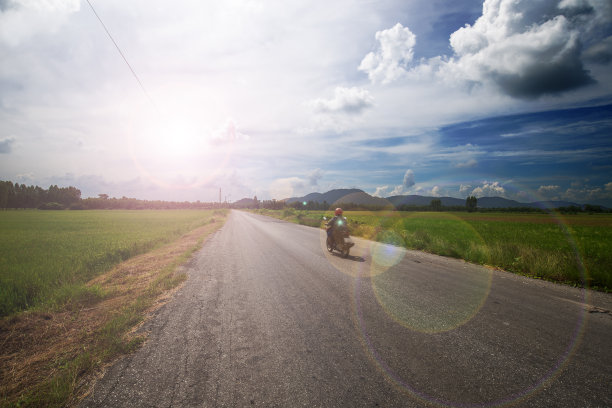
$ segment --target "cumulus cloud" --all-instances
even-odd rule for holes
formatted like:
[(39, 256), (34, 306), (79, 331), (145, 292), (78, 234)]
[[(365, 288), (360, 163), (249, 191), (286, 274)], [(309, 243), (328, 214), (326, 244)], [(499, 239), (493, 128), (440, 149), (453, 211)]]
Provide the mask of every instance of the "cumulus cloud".
[(377, 50), (366, 55), (361, 62), (358, 69), (368, 74), (369, 78), (372, 82), (386, 84), (394, 81), (402, 77), (407, 71), (408, 64), (413, 60), (414, 54), (414, 47), (416, 44), (416, 37), (409, 28), (403, 26), (399, 22), (396, 25), (389, 29), (376, 32), (375, 37), (379, 44)]
[(473, 189), (471, 195), (472, 195), (478, 198), (484, 197), (499, 196), (505, 196), (505, 190), (503, 186), (501, 186), (499, 182), (487, 182), (485, 181), (482, 186), (477, 187)]
[(289, 177), (287, 178), (282, 178), (274, 180), (271, 184), (269, 188), (270, 193), (272, 198), (279, 199), (284, 199), (292, 197), (298, 195), (305, 189), (306, 183), (303, 179), (296, 177)]
[(379, 44), (377, 51), (366, 54), (358, 69), (367, 73), (372, 82), (386, 84), (405, 77), (421, 80), (427, 78), (454, 85), (459, 84), (470, 86), (477, 84), (493, 87), (514, 98), (533, 99), (545, 95), (554, 95), (596, 83), (584, 63), (591, 62), (607, 65), (612, 59), (612, 38), (608, 28), (612, 20), (612, 3), (605, 0), (551, 0), (529, 1), (505, 0), (484, 0), (482, 14), (473, 25), (466, 25), (450, 35), (450, 45), (454, 53), (450, 56), (440, 56), (421, 61), (410, 69), (416, 38), (410, 29), (399, 24), (375, 34)]
[(389, 186), (387, 185), (383, 186), (378, 186), (375, 191), (372, 195), (376, 197), (387, 197), (388, 195), (389, 190)]
[(606, 191), (612, 193), (612, 182), (608, 182), (610, 183), (605, 184), (604, 188), (605, 188)]
[(373, 106), (374, 99), (367, 90), (356, 87), (347, 88), (341, 87), (336, 87), (334, 93), (334, 97), (328, 100), (322, 99), (316, 99), (310, 103), (315, 111), (323, 113), (337, 113), (358, 114), (362, 112), (366, 109)]
[(465, 184), (460, 184), (460, 186), (459, 191), (461, 196), (468, 196), (471, 191), (473, 186)]
[[(558, 1), (553, 0), (533, 2), (504, 0), (486, 0), (483, 6), (483, 15), (472, 25), (467, 25), (453, 33), (450, 38), (450, 43), (457, 58), (449, 62), (446, 67), (449, 71), (476, 82), (492, 82), (508, 95), (521, 98), (533, 98), (545, 94), (553, 94), (577, 88), (594, 82), (584, 67), (580, 55), (582, 45), (581, 36), (586, 29), (584, 21), (576, 16), (594, 12), (592, 8), (585, 8), (577, 4), (582, 2), (564, 2), (560, 5)], [(563, 14), (572, 14), (571, 18)]]
[(251, 138), (247, 135), (238, 131), (235, 124), (233, 120), (229, 119), (223, 125), (213, 132), (211, 143), (215, 145), (218, 145), (234, 143), (238, 141), (246, 141)]
[(588, 185), (580, 188), (569, 188), (561, 194), (560, 193), (560, 198), (565, 200), (574, 201), (580, 203), (595, 203), (599, 200), (608, 199), (612, 199), (612, 190), (607, 189), (607, 184), (604, 188), (597, 186)]
[(431, 191), (431, 195), (435, 197), (440, 197), (442, 193), (442, 191), (439, 186), (434, 186)]
[(318, 185), (318, 181), (323, 177), (324, 172), (320, 169), (316, 168), (318, 169), (313, 170), (310, 174), (308, 174), (309, 185), (312, 186), (316, 186)]
[(13, 144), (14, 144), (15, 140), (15, 138), (11, 137), (7, 137), (9, 138), (0, 139), (0, 154), (6, 154), (11, 153)]
[(539, 187), (537, 191), (539, 195), (543, 197), (548, 198), (556, 199), (560, 189), (560, 186), (556, 185), (543, 185)]
[(386, 185), (377, 187), (373, 195), (377, 197), (386, 197), (400, 195), (407, 193), (411, 187), (415, 186), (415, 178), (414, 173), (410, 168), (404, 173), (403, 181), (401, 185), (393, 186)]
[(377, 187), (375, 192), (371, 195), (383, 198), (393, 196), (401, 195), (407, 192), (403, 185), (391, 186), (386, 185), (386, 186)]
[(415, 185), (415, 179), (414, 172), (410, 169), (408, 169), (405, 174), (403, 180), (403, 187), (407, 188), (407, 189)]
[(28, 40), (38, 34), (51, 34), (58, 30), (61, 26), (68, 18), (70, 14), (77, 12), (80, 8), (80, 0), (5, 0), (0, 2), (0, 43), (15, 47)]

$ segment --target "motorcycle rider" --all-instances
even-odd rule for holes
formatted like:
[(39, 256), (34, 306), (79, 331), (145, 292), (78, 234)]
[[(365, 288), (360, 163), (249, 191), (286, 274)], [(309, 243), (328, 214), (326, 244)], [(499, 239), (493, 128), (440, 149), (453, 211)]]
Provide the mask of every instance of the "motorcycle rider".
[(340, 208), (336, 208), (335, 212), (335, 216), (325, 225), (329, 228), (327, 228), (327, 234), (329, 238), (330, 236), (333, 241), (334, 239), (333, 232), (336, 227), (343, 224), (347, 222), (346, 218), (342, 216), (343, 212), (344, 211)]

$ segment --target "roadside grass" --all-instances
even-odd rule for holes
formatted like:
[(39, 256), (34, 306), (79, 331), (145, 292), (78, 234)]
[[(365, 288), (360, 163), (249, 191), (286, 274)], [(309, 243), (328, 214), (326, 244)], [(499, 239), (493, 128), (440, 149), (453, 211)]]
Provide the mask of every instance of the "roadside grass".
[(52, 308), (35, 308), (0, 319), (0, 407), (74, 406), (87, 392), (92, 378), (114, 359), (139, 347), (145, 341), (145, 335), (134, 331), (151, 311), (165, 302), (171, 294), (187, 277), (179, 268), (200, 248), (207, 237), (223, 225), (227, 211), (218, 211), (199, 212), (204, 221), (200, 226), (164, 245), (120, 263), (106, 272), (81, 285), (68, 286), (58, 289), (56, 296), (67, 299), (60, 304), (54, 303)]
[[(526, 276), (578, 286), (584, 286), (607, 292), (612, 291), (612, 216), (603, 214), (562, 216), (555, 214), (534, 214), (441, 212), (347, 211), (346, 215), (352, 235), (409, 248), (461, 259), (474, 263), (492, 266)], [(322, 216), (333, 217), (332, 211), (278, 210), (254, 210), (258, 213), (305, 225), (323, 227)]]
[(24, 210), (24, 211), (0, 211), (0, 311), (0, 317), (35, 307), (45, 310), (61, 307), (79, 297), (103, 297), (107, 294), (94, 288), (84, 288), (84, 283), (117, 264), (136, 255), (141, 254), (176, 239), (183, 234), (206, 223), (213, 217), (210, 212), (185, 210), (173, 211), (51, 211)]

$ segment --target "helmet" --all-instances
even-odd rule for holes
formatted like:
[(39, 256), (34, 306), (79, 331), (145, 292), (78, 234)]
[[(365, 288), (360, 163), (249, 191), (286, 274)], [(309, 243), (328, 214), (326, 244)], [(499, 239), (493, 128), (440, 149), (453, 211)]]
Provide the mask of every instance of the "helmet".
[(336, 208), (335, 213), (336, 216), (341, 215), (343, 214), (343, 210), (340, 208)]

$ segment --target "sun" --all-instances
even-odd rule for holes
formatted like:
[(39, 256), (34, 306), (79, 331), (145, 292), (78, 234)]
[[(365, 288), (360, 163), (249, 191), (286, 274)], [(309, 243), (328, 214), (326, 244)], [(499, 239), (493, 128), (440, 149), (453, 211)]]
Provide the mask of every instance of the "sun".
[(161, 124), (160, 128), (156, 133), (155, 138), (159, 148), (163, 154), (175, 157), (186, 157), (192, 155), (195, 151), (197, 147), (197, 143), (200, 137), (197, 127), (192, 123), (182, 120), (173, 120)]
[(159, 118), (161, 119), (149, 122), (142, 126), (135, 141), (137, 143), (139, 152), (144, 156), (164, 160), (170, 159), (177, 160), (187, 159), (197, 154), (202, 147), (201, 145), (204, 138), (203, 132), (199, 128), (195, 122), (179, 118)]

